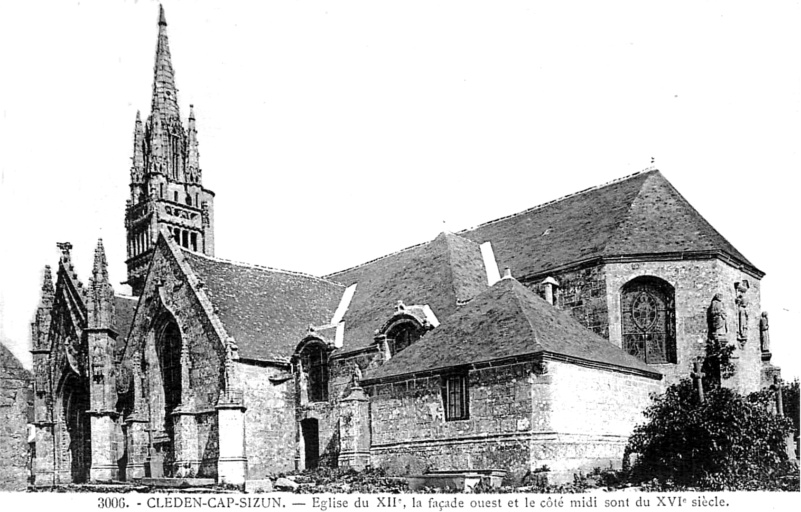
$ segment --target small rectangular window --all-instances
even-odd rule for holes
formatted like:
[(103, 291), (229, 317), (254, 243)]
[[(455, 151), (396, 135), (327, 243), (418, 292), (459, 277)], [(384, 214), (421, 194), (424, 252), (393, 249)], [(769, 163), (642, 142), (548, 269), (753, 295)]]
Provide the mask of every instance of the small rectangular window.
[(445, 410), (445, 417), (446, 421), (461, 420), (468, 419), (469, 415), (468, 405), (469, 403), (468, 397), (467, 374), (452, 374), (443, 377), (443, 402)]

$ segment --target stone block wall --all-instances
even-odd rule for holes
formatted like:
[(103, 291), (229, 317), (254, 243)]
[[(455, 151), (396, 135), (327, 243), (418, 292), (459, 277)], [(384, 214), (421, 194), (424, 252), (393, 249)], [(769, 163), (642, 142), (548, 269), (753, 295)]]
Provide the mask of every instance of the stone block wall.
[(442, 395), (442, 377), (437, 375), (366, 386), (371, 402), (372, 445), (371, 456), (373, 466), (382, 467), (396, 474), (420, 473), (426, 470), (505, 469), (520, 477), (529, 469), (529, 439), (533, 416), (531, 384), (532, 362), (471, 370), (468, 375), (469, 417), (464, 420), (446, 421)]
[[(295, 468), (296, 442), (295, 393), (294, 378), (288, 369), (272, 366), (259, 366), (251, 364), (237, 363), (236, 368), (237, 377), (244, 392), (245, 418), (245, 453), (248, 460), (248, 479), (258, 479), (281, 472), (291, 471)], [(225, 432), (221, 431), (219, 436), (226, 436)]]
[(560, 283), (555, 295), (555, 301), (558, 307), (571, 313), (572, 316), (584, 326), (603, 337), (609, 338), (609, 318), (607, 312), (607, 284), (604, 266), (596, 266), (580, 269), (523, 278), (521, 282), (528, 288), (541, 296), (544, 292), (541, 283), (546, 277), (553, 277)]
[[(370, 369), (383, 364), (383, 356), (378, 350), (369, 350), (344, 357), (332, 357), (329, 362), (328, 400), (324, 402), (314, 402), (298, 403), (297, 422), (310, 418), (318, 419), (319, 439), (319, 465), (337, 468), (340, 451), (340, 401), (349, 394), (356, 365), (360, 368), (362, 374), (366, 374)], [(299, 464), (304, 464), (305, 453), (299, 459)]]
[[(621, 319), (621, 288), (632, 279), (642, 276), (653, 276), (664, 280), (675, 288), (675, 303), (677, 364), (668, 363), (652, 366), (664, 374), (667, 385), (688, 377), (694, 360), (705, 355), (707, 334), (707, 310), (714, 294), (719, 293), (723, 294), (726, 308), (730, 343), (737, 345), (736, 355), (740, 357), (735, 377), (726, 384), (743, 392), (759, 390), (761, 375), (761, 353), (759, 345), (760, 285), (759, 280), (717, 259), (696, 261), (673, 261), (608, 264), (606, 270), (607, 305), (610, 325), (609, 340), (617, 346), (622, 346)], [(749, 301), (749, 339), (742, 350), (736, 340), (736, 312), (734, 283), (747, 279), (751, 285), (746, 295)]]
[[(610, 466), (621, 467), (623, 453), (628, 437), (636, 425), (645, 421), (642, 412), (651, 402), (651, 394), (663, 392), (663, 381), (613, 370), (596, 369), (563, 362), (547, 361), (547, 372), (535, 384), (535, 408), (542, 402), (548, 403), (542, 407), (549, 411), (549, 423), (536, 429), (532, 437), (531, 460), (532, 467), (548, 466), (551, 470), (549, 477), (553, 482), (571, 481), (573, 474), (579, 471), (589, 472), (596, 467), (606, 468)], [(540, 385), (544, 380), (548, 386)]]
[[(181, 400), (180, 414), (175, 416), (175, 459), (174, 475), (184, 470), (183, 466), (188, 463), (194, 476), (216, 477), (217, 460), (219, 455), (217, 425), (215, 407), (224, 384), (224, 345), (177, 262), (169, 251), (161, 247), (154, 257), (131, 330), (124, 357), (129, 360), (150, 361), (147, 374), (141, 379), (135, 377), (133, 415), (138, 420), (147, 419), (150, 412), (154, 415), (150, 420), (154, 429), (162, 427), (165, 396), (161, 372), (155, 349), (157, 330), (164, 325), (155, 323), (168, 318), (174, 320), (180, 334)], [(144, 466), (148, 441), (143, 429), (133, 428), (129, 434), (129, 464), (134, 469), (131, 478)], [(142, 366), (133, 364), (134, 375), (142, 372)]]
[(16, 491), (25, 490), (27, 486), (30, 457), (30, 453), (28, 441), (28, 411), (32, 405), (32, 394), (30, 390), (31, 376), (5, 347), (0, 346), (0, 491)]

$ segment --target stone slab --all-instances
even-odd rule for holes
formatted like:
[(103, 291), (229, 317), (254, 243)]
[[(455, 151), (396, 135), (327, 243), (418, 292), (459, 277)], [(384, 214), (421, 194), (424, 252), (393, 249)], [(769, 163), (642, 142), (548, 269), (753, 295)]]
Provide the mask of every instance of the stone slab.
[(216, 483), (215, 479), (211, 478), (143, 478), (137, 481), (141, 484), (159, 488), (174, 488), (197, 487), (207, 487), (214, 486)]

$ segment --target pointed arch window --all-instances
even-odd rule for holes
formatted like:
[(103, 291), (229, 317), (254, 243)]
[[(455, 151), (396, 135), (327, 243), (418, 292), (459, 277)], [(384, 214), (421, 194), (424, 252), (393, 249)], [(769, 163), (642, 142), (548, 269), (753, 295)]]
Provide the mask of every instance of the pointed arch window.
[(165, 409), (169, 411), (180, 405), (181, 401), (182, 384), (181, 373), (181, 353), (182, 345), (180, 332), (175, 322), (170, 322), (164, 328), (161, 335), (160, 343), (158, 343), (162, 375), (164, 385), (165, 401)]
[(625, 284), (621, 291), (622, 344), (624, 350), (649, 364), (677, 363), (675, 327), (675, 295), (674, 288), (664, 280), (649, 276), (642, 276), (634, 279)]

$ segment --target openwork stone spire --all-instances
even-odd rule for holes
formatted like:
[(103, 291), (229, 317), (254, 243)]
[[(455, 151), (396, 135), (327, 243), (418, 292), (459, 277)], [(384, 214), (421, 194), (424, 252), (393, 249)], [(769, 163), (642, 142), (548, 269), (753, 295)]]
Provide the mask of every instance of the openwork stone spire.
[(144, 167), (145, 163), (144, 158), (144, 152), (145, 148), (144, 143), (144, 130), (139, 111), (137, 109), (134, 133), (134, 143), (131, 173), (131, 182), (138, 184), (142, 183), (144, 179)]
[(128, 281), (134, 295), (142, 293), (149, 262), (154, 252), (158, 234), (164, 230), (184, 248), (210, 255), (214, 254), (213, 215), (214, 193), (203, 187), (199, 158), (195, 115), (191, 107), (187, 125), (182, 125), (167, 32), (167, 25), (164, 9), (160, 5), (152, 91), (151, 112), (144, 121), (137, 112), (134, 134), (134, 145), (131, 169), (130, 196), (126, 203), (127, 255)]
[(169, 118), (180, 118), (174, 76), (174, 71), (172, 66), (167, 33), (167, 24), (164, 12), (163, 6), (160, 6), (159, 19), (159, 29), (154, 70), (153, 96), (151, 107), (153, 114), (158, 110), (164, 122)]

